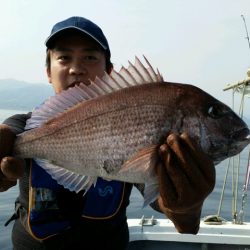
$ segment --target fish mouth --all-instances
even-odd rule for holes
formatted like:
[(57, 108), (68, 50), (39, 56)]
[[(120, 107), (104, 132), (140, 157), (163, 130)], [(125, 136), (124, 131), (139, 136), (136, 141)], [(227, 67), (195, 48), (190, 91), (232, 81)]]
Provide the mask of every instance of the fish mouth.
[(235, 131), (230, 139), (231, 139), (232, 143), (230, 148), (228, 148), (228, 156), (230, 156), (230, 157), (240, 153), (250, 142), (250, 131), (246, 126), (245, 128)]
[(241, 141), (246, 141), (244, 140), (250, 141), (250, 131), (246, 126), (245, 128), (235, 131), (234, 132), (231, 137), (232, 140)]
[(231, 157), (240, 153), (250, 142), (250, 130), (246, 127), (243, 128), (233, 132), (230, 137), (229, 141), (228, 141), (222, 144), (224, 145), (219, 145), (213, 144), (213, 148), (211, 154), (213, 160), (215, 165), (219, 164), (222, 161), (229, 157)]

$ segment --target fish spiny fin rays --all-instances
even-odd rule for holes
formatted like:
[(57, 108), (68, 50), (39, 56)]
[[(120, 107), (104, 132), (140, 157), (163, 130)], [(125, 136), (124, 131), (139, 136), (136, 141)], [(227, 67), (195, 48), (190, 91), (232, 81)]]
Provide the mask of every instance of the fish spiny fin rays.
[(27, 120), (25, 130), (33, 129), (34, 128), (39, 127), (50, 119), (55, 117), (76, 105), (81, 102), (96, 98), (116, 91), (122, 89), (136, 85), (155, 82), (162, 82), (163, 79), (159, 71), (155, 72), (155, 71), (144, 55), (144, 58), (147, 66), (144, 66), (140, 60), (135, 56), (135, 62), (134, 66), (130, 61), (128, 68), (122, 67), (118, 73), (114, 69), (109, 76), (106, 72), (102, 77), (96, 77), (95, 81), (91, 81), (90, 80), (91, 84), (87, 86), (82, 83), (78, 85), (63, 91), (58, 94), (49, 98), (41, 105), (35, 109), (32, 113), (31, 118)]
[(159, 195), (158, 179), (154, 171), (155, 167), (157, 163), (157, 150), (158, 146), (156, 145), (152, 145), (151, 147), (145, 148), (137, 153), (131, 158), (124, 163), (119, 172), (119, 174), (126, 174), (126, 172), (134, 173), (136, 176), (139, 172), (143, 175), (147, 175), (144, 173), (147, 173), (148, 177), (147, 181), (145, 183), (144, 196), (144, 203), (143, 207), (144, 207), (156, 200)]
[(109, 93), (117, 90), (136, 85), (139, 85), (147, 83), (158, 82), (162, 82), (163, 78), (157, 68), (157, 72), (155, 72), (155, 71), (144, 55), (144, 57), (145, 61), (148, 67), (146, 68), (138, 58), (139, 57), (135, 57), (135, 61), (134, 66), (129, 60), (129, 66), (130, 67), (126, 68), (122, 66), (119, 72), (113, 70), (110, 75), (106, 74), (101, 78), (103, 79), (98, 78), (93, 82), (91, 83), (90, 87), (92, 86), (96, 86), (99, 88), (104, 89)]
[(75, 192), (78, 193), (83, 190), (84, 190), (84, 194), (88, 191), (91, 186), (96, 184), (97, 177), (84, 176), (73, 172), (61, 167), (55, 165), (47, 160), (39, 159), (35, 159), (38, 165), (42, 167), (47, 173), (51, 175), (52, 178), (56, 180), (58, 184), (62, 185), (65, 188)]
[[(157, 72), (155, 72), (155, 71), (144, 55), (144, 59), (148, 67), (146, 68), (138, 58), (139, 57), (135, 57), (135, 62), (134, 66), (129, 60), (129, 66), (128, 68), (122, 67), (118, 74), (121, 78), (126, 80), (126, 81), (130, 86), (142, 84), (152, 82), (161, 82), (163, 81), (163, 77), (162, 77), (157, 68)], [(112, 77), (112, 72), (111, 75)]]
[(145, 56), (144, 57), (144, 58), (148, 66), (149, 66), (147, 70), (148, 72), (151, 76), (153, 80), (153, 82), (163, 82), (164, 80), (162, 75), (159, 71), (157, 67), (157, 72), (156, 74), (153, 68)]

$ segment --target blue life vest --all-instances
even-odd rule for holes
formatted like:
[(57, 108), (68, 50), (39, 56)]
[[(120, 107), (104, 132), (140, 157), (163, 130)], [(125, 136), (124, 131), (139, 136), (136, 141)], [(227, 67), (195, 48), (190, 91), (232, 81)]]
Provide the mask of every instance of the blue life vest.
[[(29, 231), (33, 237), (39, 240), (43, 240), (71, 227), (72, 223), (72, 212), (65, 207), (62, 206), (59, 201), (59, 195), (67, 191), (60, 185), (44, 170), (33, 160), (31, 160), (30, 177), (29, 202), (28, 217), (28, 227)], [(111, 218), (117, 214), (123, 202), (125, 189), (125, 183), (117, 181), (108, 181), (98, 177), (96, 185), (91, 187), (89, 191), (84, 196), (80, 196), (80, 200), (82, 200), (80, 208), (80, 217), (98, 220), (103, 220)], [(71, 204), (67, 204), (68, 208)]]

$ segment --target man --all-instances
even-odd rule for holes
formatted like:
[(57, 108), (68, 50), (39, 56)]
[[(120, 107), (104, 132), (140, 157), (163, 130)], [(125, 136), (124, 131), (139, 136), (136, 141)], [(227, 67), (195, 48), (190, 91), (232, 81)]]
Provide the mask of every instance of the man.
[[(105, 181), (99, 177), (95, 187), (92, 186), (85, 196), (68, 191), (58, 184), (39, 166), (31, 159), (22, 160), (11, 156), (12, 147), (15, 140), (15, 134), (21, 133), (30, 114), (14, 116), (6, 120), (0, 128), (0, 155), (1, 159), (0, 188), (2, 192), (16, 184), (17, 179), (20, 179), (20, 193), (16, 203), (15, 223), (13, 229), (12, 239), (14, 248), (19, 250), (30, 249), (126, 249), (129, 241), (126, 212), (132, 187), (132, 184), (115, 181)], [(198, 233), (200, 217), (203, 201), (212, 190), (215, 182), (215, 172), (213, 164), (207, 157), (192, 141), (186, 133), (179, 135), (171, 134), (166, 138), (166, 142), (158, 149), (162, 160), (156, 169), (159, 177), (160, 189), (160, 198), (151, 205), (156, 209), (166, 214), (173, 222), (180, 233)], [(72, 17), (54, 25), (51, 34), (46, 40), (47, 52), (46, 63), (48, 80), (53, 86), (55, 93), (59, 93), (75, 85), (82, 83), (89, 85), (89, 79), (94, 80), (96, 76), (102, 77), (105, 71), (109, 74), (113, 68), (110, 58), (111, 54), (107, 40), (102, 31), (97, 25), (82, 17)], [(100, 195), (98, 190), (106, 188), (107, 185), (112, 186), (113, 193), (110, 197)], [(143, 194), (143, 188), (139, 189)]]

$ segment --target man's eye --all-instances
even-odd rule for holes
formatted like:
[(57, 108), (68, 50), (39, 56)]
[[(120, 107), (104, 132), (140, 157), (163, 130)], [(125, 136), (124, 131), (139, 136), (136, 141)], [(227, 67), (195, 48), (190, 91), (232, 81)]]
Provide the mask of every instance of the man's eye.
[(62, 61), (66, 61), (70, 59), (69, 58), (68, 56), (60, 56), (59, 55), (58, 60)]
[(85, 62), (95, 62), (99, 59), (97, 57), (90, 55), (89, 56), (85, 56), (84, 59)]
[(93, 56), (88, 56), (84, 58), (87, 60), (95, 60), (97, 59)]

